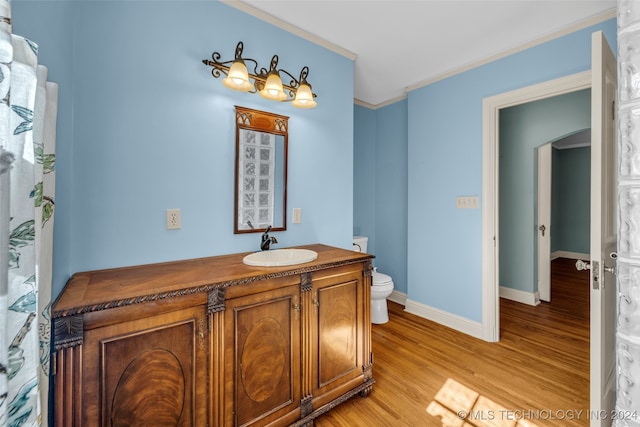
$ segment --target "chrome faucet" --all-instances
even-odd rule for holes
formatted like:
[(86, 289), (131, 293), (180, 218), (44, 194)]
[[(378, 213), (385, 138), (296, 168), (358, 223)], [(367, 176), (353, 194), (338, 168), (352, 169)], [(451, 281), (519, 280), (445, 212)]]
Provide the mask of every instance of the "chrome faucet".
[(261, 243), (260, 247), (262, 251), (269, 250), (272, 243), (274, 244), (278, 243), (275, 237), (271, 236), (268, 235), (268, 234), (272, 227), (269, 225), (265, 231), (262, 235), (261, 239)]

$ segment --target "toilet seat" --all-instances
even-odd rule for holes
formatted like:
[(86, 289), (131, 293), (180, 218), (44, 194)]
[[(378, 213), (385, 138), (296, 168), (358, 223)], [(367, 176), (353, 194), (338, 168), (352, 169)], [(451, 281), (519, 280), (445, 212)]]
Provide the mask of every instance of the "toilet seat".
[(392, 282), (392, 278), (389, 276), (385, 274), (374, 271), (372, 275), (372, 282), (373, 286), (381, 286), (386, 285)]

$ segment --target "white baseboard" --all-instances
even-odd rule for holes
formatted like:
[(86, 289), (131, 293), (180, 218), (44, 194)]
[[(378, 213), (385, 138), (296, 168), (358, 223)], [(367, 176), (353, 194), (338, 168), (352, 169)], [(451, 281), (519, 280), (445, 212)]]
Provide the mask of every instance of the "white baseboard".
[(499, 291), (499, 297), (533, 306), (540, 304), (539, 292), (528, 292), (500, 286)]
[(482, 324), (457, 315), (440, 310), (418, 302), (407, 299), (405, 305), (405, 311), (438, 323), (458, 331), (480, 339), (482, 339)]
[(387, 299), (391, 301), (399, 304), (404, 306), (406, 305), (407, 295), (406, 293), (398, 292), (400, 291), (393, 290), (391, 294)]
[(581, 260), (586, 260), (590, 259), (590, 254), (579, 253), (575, 252), (563, 251), (555, 251), (551, 253), (551, 260), (553, 260), (557, 258), (565, 258), (578, 260), (583, 259)]

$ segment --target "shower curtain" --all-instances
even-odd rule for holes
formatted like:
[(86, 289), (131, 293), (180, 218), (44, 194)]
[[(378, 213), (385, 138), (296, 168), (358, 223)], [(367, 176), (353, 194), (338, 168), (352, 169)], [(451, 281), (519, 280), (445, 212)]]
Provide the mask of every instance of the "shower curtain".
[(55, 130), (57, 111), (57, 85), (47, 82), (47, 69), (37, 64), (37, 45), (28, 39), (12, 34), (9, 1), (0, 0), (0, 426), (33, 426), (47, 424), (48, 416), (49, 361), (50, 351), (50, 314), (54, 198)]

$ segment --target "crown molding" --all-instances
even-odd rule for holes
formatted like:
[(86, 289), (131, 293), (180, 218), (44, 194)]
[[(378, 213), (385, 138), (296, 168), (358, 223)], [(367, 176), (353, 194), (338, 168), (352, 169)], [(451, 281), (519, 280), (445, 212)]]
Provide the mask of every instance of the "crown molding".
[(552, 33), (530, 42), (525, 43), (497, 54), (488, 57), (453, 70), (435, 77), (415, 83), (406, 87), (404, 91), (409, 92), (436, 82), (470, 70), (506, 57), (533, 47), (578, 31), (616, 17), (616, 9), (614, 8), (596, 15)]
[(355, 61), (358, 55), (350, 51), (328, 41), (280, 19), (275, 16), (258, 9), (240, 0), (219, 0), (223, 3), (271, 24), (320, 46), (349, 59)]
[(364, 101), (354, 98), (354, 104), (363, 107), (374, 110), (378, 108), (376, 105), (368, 103)]
[(354, 98), (354, 104), (370, 109), (374, 110), (382, 108), (408, 98), (406, 93), (399, 96), (388, 100), (378, 104), (371, 104), (361, 100)]

